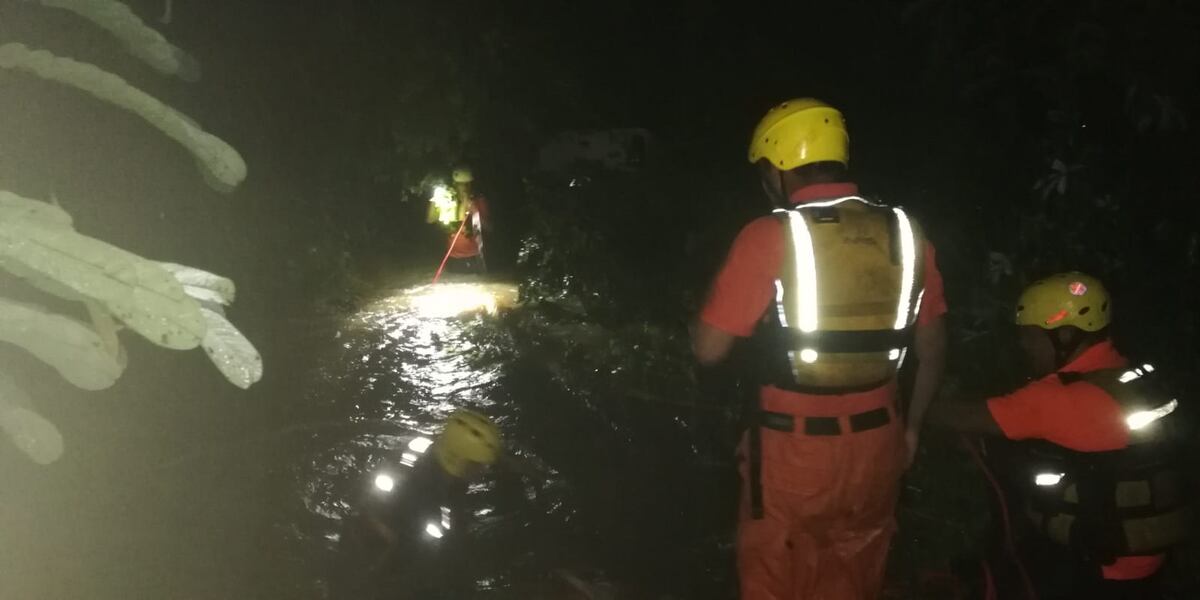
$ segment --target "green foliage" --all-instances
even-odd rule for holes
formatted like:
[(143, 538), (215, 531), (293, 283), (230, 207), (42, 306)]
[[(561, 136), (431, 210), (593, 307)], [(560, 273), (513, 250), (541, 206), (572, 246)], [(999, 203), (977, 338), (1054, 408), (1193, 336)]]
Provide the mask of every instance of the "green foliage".
[[(232, 302), (235, 288), (230, 280), (191, 267), (152, 261), (74, 230), (73, 218), (58, 206), (28, 199), (7, 191), (0, 191), (0, 269), (47, 296), (42, 301), (83, 302), (91, 323), (83, 323), (38, 306), (0, 298), (0, 340), (24, 350), (56, 369), (67, 381), (85, 390), (111, 387), (125, 370), (126, 355), (117, 335), (123, 325), (160, 347), (183, 350), (202, 346), (222, 374), (233, 383), (245, 389), (262, 378), (262, 361), (256, 349), (225, 317), (223, 306)], [(0, 70), (22, 72), (65, 85), (137, 115), (191, 152), (208, 182), (221, 191), (233, 191), (245, 178), (246, 166), (238, 151), (171, 107), (100, 67), (13, 42), (0, 45)], [(109, 0), (78, 1), (46, 0), (45, 5), (72, 10), (121, 39), (129, 50), (162, 71), (191, 80), (196, 68), (189, 58), (144, 24), (123, 4)], [(44, 464), (57, 460), (63, 450), (62, 437), (54, 426), (31, 409), (26, 394), (0, 372), (5, 384), (0, 391), (0, 426), (33, 461)]]

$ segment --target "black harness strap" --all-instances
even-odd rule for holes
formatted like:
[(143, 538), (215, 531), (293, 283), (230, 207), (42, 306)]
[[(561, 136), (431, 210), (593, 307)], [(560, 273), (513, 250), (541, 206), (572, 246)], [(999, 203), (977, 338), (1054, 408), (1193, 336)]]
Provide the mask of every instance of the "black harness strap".
[(854, 353), (887, 352), (893, 349), (904, 348), (911, 344), (914, 328), (912, 326), (902, 329), (856, 330), (824, 330), (812, 332), (802, 332), (796, 329), (780, 327), (764, 328), (761, 334), (766, 337), (765, 342), (777, 348), (801, 347), (810, 348), (819, 352), (838, 353)]
[(758, 387), (754, 382), (743, 380), (738, 383), (742, 396), (746, 412), (748, 452), (748, 475), (749, 497), (751, 516), (754, 520), (762, 519), (764, 515), (762, 481), (762, 472), (761, 405), (758, 392)]
[(750, 505), (752, 518), (758, 520), (764, 518), (762, 479), (762, 459), (761, 426), (757, 424), (752, 424), (749, 433), (749, 449)]

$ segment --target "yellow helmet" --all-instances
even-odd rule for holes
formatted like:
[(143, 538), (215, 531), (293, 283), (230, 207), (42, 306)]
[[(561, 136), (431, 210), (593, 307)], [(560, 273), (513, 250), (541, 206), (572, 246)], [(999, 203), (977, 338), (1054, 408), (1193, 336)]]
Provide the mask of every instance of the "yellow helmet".
[(463, 167), (452, 170), (452, 179), (454, 183), (468, 183), (473, 182), (473, 172), (468, 168)]
[(458, 410), (448, 418), (443, 431), (434, 446), (435, 455), (439, 463), (446, 472), (457, 477), (463, 476), (467, 471), (471, 463), (489, 465), (495, 462), (500, 452), (500, 437), (496, 425), (484, 415), (468, 410)]
[(848, 164), (848, 135), (842, 114), (836, 109), (818, 100), (810, 98), (801, 98), (786, 101), (771, 109), (759, 123), (754, 132), (749, 149), (749, 162), (755, 163), (764, 158), (781, 170), (790, 170), (807, 164), (830, 161)]
[(1099, 279), (1079, 272), (1068, 272), (1051, 276), (1030, 285), (1021, 295), (1016, 310), (1016, 325), (1030, 325), (1049, 330), (1065, 326), (1073, 326), (1088, 332), (1096, 332), (1108, 326), (1111, 321), (1111, 300), (1109, 294)]

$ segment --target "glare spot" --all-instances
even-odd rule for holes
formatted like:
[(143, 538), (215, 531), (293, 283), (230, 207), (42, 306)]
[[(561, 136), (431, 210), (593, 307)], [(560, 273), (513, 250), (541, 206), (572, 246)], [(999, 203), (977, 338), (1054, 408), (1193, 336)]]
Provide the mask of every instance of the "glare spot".
[(888, 359), (892, 361), (900, 360), (901, 354), (901, 350), (894, 348), (889, 351)]
[(805, 348), (807, 349), (802, 349), (799, 356), (802, 361), (809, 364), (815, 363), (818, 359), (819, 355), (818, 352), (810, 348)]
[(391, 492), (395, 486), (395, 480), (390, 476), (386, 474), (378, 474), (374, 481), (376, 488), (384, 492)]
[(435, 539), (440, 539), (444, 536), (444, 532), (442, 528), (436, 523), (431, 522), (427, 524), (425, 529), (425, 533), (431, 537)]
[(424, 454), (433, 443), (431, 439), (423, 437), (416, 437), (408, 443), (407, 447), (412, 451), (419, 454)]

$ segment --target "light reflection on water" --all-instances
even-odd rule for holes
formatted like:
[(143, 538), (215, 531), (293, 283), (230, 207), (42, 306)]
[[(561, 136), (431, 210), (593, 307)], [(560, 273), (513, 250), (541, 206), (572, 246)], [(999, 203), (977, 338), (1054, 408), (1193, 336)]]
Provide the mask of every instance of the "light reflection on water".
[[(383, 460), (399, 461), (415, 435), (434, 435), (443, 419), (458, 408), (478, 409), (497, 418), (507, 444), (520, 458), (522, 478), (502, 477), (494, 470), (469, 488), (467, 508), (477, 521), (471, 526), (470, 566), (474, 573), (462, 573), (475, 592), (464, 597), (511, 598), (562, 598), (526, 593), (555, 580), (560, 569), (618, 569), (650, 586), (660, 587), (667, 578), (654, 564), (671, 564), (672, 581), (705, 580), (704, 594), (711, 592), (709, 556), (696, 549), (717, 548), (709, 531), (721, 524), (725, 510), (702, 522), (691, 521), (699, 491), (725, 486), (721, 481), (693, 479), (690, 471), (678, 468), (689, 459), (684, 425), (673, 411), (632, 407), (604, 389), (578, 391), (560, 383), (549, 369), (484, 347), (486, 359), (475, 357), (472, 332), (493, 311), (516, 301), (515, 287), (480, 284), (496, 302), (484, 302), (476, 292), (445, 295), (433, 285), (396, 290), (364, 306), (341, 322), (335, 346), (312, 395), (335, 425), (312, 433), (294, 470), (295, 487), (303, 500), (305, 522), (288, 527), (315, 570), (334, 561), (340, 520), (352, 510), (352, 499), (372, 486), (371, 475)], [(689, 592), (681, 597), (711, 597)]]
[[(491, 283), (447, 283), (397, 290), (367, 305), (344, 320), (338, 332), (342, 360), (335, 356), (325, 366), (321, 392), (337, 416), (352, 428), (314, 434), (310, 453), (296, 469), (297, 484), (308, 513), (314, 517), (300, 533), (301, 542), (322, 548), (327, 554), (335, 551), (340, 520), (350, 513), (373, 468), (384, 460), (397, 460), (412, 447), (413, 435), (433, 435), (447, 415), (462, 407), (488, 412), (494, 402), (490, 396), (498, 382), (500, 365), (473, 365), (468, 353), (474, 348), (466, 333), (477, 320), (515, 303), (518, 294), (514, 285)], [(471, 489), (470, 496), (483, 498), (485, 503), (477, 516), (498, 518), (485, 500), (493, 495), (494, 481), (485, 481)], [(499, 580), (485, 577), (482, 589), (495, 588)]]

